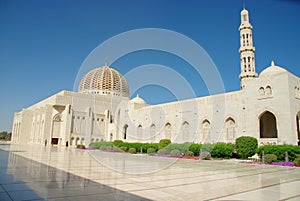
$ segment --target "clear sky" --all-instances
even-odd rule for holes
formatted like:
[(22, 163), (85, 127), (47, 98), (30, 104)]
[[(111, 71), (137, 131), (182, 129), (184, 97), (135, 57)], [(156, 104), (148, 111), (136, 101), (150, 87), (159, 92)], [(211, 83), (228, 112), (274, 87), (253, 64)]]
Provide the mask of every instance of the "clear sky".
[[(300, 2), (283, 0), (225, 0), (146, 0), (53, 0), (49, 1), (41, 0), (0, 0), (0, 81), (1, 93), (0, 116), (0, 131), (11, 131), (14, 111), (19, 111), (62, 90), (72, 90), (77, 73), (85, 59), (93, 49), (106, 40), (125, 31), (142, 28), (160, 28), (167, 29), (181, 33), (192, 39), (205, 49), (216, 65), (222, 77), (226, 91), (239, 90), (239, 77), (240, 70), (238, 49), (239, 45), (239, 38), (240, 12), (243, 8), (244, 2), (250, 15), (250, 20), (253, 27), (254, 44), (256, 48), (256, 69), (258, 73), (270, 65), (271, 60), (275, 60), (275, 64), (283, 67), (295, 75), (300, 76)], [(187, 79), (194, 88), (197, 96), (209, 95), (200, 78), (196, 76), (186, 63), (172, 55), (149, 51), (143, 51), (130, 54), (109, 65), (123, 74), (138, 66), (153, 63), (165, 65), (177, 71)], [(148, 86), (132, 93), (132, 97), (138, 92), (148, 103), (155, 104), (177, 100), (168, 90), (155, 86)], [(99, 58), (99, 67), (104, 64), (106, 58)]]

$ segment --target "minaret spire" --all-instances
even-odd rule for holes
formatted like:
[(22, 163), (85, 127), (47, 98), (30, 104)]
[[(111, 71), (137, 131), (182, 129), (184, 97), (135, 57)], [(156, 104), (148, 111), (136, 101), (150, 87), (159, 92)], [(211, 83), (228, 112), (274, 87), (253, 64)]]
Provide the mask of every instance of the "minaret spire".
[(240, 63), (241, 71), (240, 75), (241, 85), (242, 90), (244, 87), (244, 81), (245, 79), (258, 77), (258, 76), (255, 69), (255, 56), (254, 58), (255, 47), (253, 46), (252, 29), (252, 25), (250, 24), (248, 11), (244, 8), (241, 12), (241, 24), (239, 28), (240, 34), (240, 46), (239, 50), (240, 56)]
[(108, 57), (106, 57), (105, 62), (105, 66), (108, 66)]

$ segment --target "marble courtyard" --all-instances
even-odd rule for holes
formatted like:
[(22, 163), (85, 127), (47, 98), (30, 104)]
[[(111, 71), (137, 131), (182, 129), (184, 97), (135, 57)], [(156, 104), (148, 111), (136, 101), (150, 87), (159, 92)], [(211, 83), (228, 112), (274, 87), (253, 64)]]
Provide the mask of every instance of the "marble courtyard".
[(236, 200), (284, 200), (295, 201), (300, 199), (300, 168), (292, 167), (284, 167), (268, 165), (252, 165), (239, 163), (233, 160), (199, 161), (180, 159), (180, 160), (155, 157), (146, 155), (115, 154), (98, 151), (83, 150), (63, 147), (45, 147), (41, 145), (0, 145), (0, 155), (1, 159), (0, 170), (0, 200), (109, 200)]

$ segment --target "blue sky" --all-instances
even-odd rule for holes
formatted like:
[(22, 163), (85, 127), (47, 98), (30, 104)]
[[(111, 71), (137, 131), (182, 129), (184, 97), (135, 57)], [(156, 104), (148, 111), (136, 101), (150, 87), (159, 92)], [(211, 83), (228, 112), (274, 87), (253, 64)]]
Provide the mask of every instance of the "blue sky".
[[(226, 91), (239, 90), (239, 38), (240, 12), (243, 8), (244, 1), (240, 0), (191, 0), (187, 1), (171, 0), (108, 0), (54, 0), (50, 1), (38, 0), (17, 1), (13, 0), (0, 0), (0, 81), (1, 93), (0, 116), (0, 130), (10, 131), (14, 113), (62, 90), (72, 90), (77, 73), (84, 60), (94, 48), (106, 40), (116, 35), (130, 30), (144, 28), (160, 28), (167, 29), (181, 33), (192, 39), (205, 49), (215, 63), (222, 77)], [(249, 10), (251, 23), (253, 27), (254, 44), (256, 48), (256, 69), (258, 73), (270, 65), (271, 60), (274, 59), (276, 64), (285, 68), (294, 74), (300, 77), (300, 22), (300, 3), (296, 1), (272, 0), (248, 0), (245, 7)], [(165, 65), (177, 71), (187, 79), (198, 96), (208, 95), (207, 90), (200, 77), (196, 75), (186, 62), (173, 55), (152, 51), (143, 51), (130, 54), (110, 65), (123, 74), (138, 66), (154, 63)], [(148, 103), (153, 104), (177, 100), (168, 90), (155, 86), (147, 86), (133, 93), (133, 95), (138, 92)], [(99, 58), (99, 66), (104, 64), (106, 58)]]

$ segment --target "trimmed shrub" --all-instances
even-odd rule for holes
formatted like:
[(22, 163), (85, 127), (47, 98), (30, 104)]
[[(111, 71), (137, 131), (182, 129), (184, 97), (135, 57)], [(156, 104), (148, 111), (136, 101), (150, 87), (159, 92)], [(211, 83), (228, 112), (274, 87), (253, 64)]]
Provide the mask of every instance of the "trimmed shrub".
[(251, 156), (253, 156), (256, 152), (258, 146), (258, 142), (256, 138), (248, 136), (242, 136), (238, 138), (237, 138), (235, 142), (237, 155), (242, 158), (245, 159), (246, 159)]
[(161, 139), (158, 144), (158, 149), (161, 149), (169, 145), (170, 143), (171, 145), (171, 140), (167, 139)]
[(175, 149), (171, 151), (170, 154), (172, 156), (180, 156), (181, 153), (180, 150)]
[(124, 142), (121, 140), (114, 140), (114, 142), (112, 144), (117, 147), (121, 147), (119, 146)]
[(277, 156), (274, 154), (266, 154), (264, 157), (264, 159), (265, 163), (269, 163), (277, 161)]
[(81, 144), (77, 144), (76, 147), (81, 149), (85, 149), (85, 146)]
[(199, 156), (202, 145), (200, 144), (191, 144), (189, 147), (189, 151), (193, 152), (194, 154), (194, 156)]
[(128, 148), (125, 146), (121, 146), (119, 149), (124, 152), (126, 152)]
[(169, 154), (170, 153), (169, 150), (168, 150), (164, 148), (163, 149), (159, 149), (157, 153), (159, 154), (166, 155), (164, 154)]
[(147, 154), (152, 155), (157, 151), (155, 149), (150, 147), (150, 148), (147, 149)]
[(185, 152), (184, 156), (187, 157), (194, 157), (194, 153), (192, 151), (188, 151), (186, 152)]
[(288, 160), (290, 161), (294, 161), (300, 153), (300, 146), (288, 145), (266, 145), (258, 148), (257, 153), (261, 156), (262, 156), (262, 152), (264, 149), (264, 153), (267, 154), (274, 154), (277, 156), (277, 160), (280, 161), (285, 161), (285, 155), (287, 151), (288, 153)]
[(296, 157), (298, 158), (295, 158), (294, 162), (294, 166), (299, 167), (300, 165), (300, 156)]
[(132, 154), (136, 154), (136, 149), (134, 148), (130, 148), (128, 152)]
[(212, 157), (215, 158), (231, 158), (234, 150), (234, 145), (232, 144), (220, 143), (216, 143), (211, 152)]
[(200, 157), (201, 160), (211, 160), (212, 158), (210, 153), (206, 151), (202, 151), (204, 152), (201, 152)]

